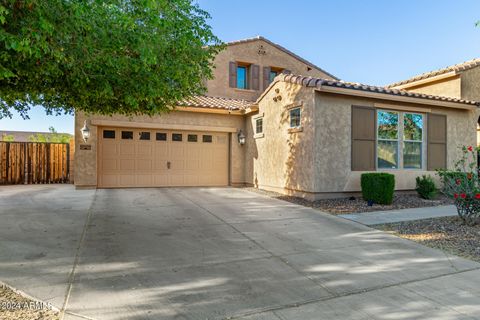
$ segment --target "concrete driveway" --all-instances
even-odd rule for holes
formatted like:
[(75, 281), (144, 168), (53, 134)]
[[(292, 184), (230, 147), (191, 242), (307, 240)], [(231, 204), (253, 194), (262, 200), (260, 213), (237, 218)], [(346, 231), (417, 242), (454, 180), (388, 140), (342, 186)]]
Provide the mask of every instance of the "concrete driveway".
[(229, 188), (183, 188), (104, 190), (75, 190), (69, 185), (0, 187), (0, 280), (65, 310), (65, 319), (292, 319), (480, 319), (480, 264), (458, 258), (366, 227), (359, 224), (313, 210), (239, 189)]

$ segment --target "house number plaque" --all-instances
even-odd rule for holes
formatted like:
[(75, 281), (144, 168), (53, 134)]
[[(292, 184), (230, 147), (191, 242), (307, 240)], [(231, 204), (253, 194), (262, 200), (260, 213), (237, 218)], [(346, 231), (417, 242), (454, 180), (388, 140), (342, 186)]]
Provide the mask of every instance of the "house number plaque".
[(87, 144), (89, 145), (85, 144), (81, 144), (80, 146), (80, 150), (91, 150), (91, 145)]

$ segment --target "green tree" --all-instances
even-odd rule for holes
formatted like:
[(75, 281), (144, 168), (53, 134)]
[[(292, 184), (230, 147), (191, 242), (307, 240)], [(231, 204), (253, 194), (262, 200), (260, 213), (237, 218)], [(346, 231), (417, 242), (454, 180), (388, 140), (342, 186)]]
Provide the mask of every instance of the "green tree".
[(72, 135), (63, 133), (59, 133), (53, 128), (55, 127), (50, 126), (49, 129), (50, 134), (45, 134), (39, 133), (29, 136), (28, 139), (31, 142), (43, 142), (62, 143), (69, 143), (71, 138), (72, 138)]
[(14, 142), (14, 140), (15, 140), (13, 135), (4, 134), (2, 137), (2, 141), (7, 142)]
[(31, 105), (43, 105), (49, 114), (71, 113), (75, 110), (103, 114), (121, 113), (130, 115), (141, 114), (152, 115), (167, 111), (179, 100), (204, 92), (204, 80), (212, 77), (213, 59), (223, 46), (208, 24), (209, 14), (190, 0), (0, 0), (0, 118), (12, 115), (11, 110), (16, 110), (26, 118)]

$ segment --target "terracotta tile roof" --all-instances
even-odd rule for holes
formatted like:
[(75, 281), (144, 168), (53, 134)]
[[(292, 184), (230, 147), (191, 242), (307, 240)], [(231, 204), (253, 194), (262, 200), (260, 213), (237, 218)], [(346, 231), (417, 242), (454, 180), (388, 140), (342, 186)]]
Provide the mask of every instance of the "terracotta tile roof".
[(178, 106), (189, 107), (209, 108), (230, 110), (232, 111), (243, 110), (255, 103), (254, 101), (235, 99), (223, 97), (201, 96), (196, 96), (189, 99), (184, 100), (178, 103)]
[(440, 75), (445, 74), (451, 72), (460, 72), (476, 67), (480, 65), (480, 59), (473, 59), (468, 61), (450, 66), (440, 69), (424, 73), (405, 80), (393, 83), (385, 87), (389, 88), (398, 86), (410, 83)]
[(273, 46), (295, 58), (300, 61), (326, 74), (332, 78), (338, 80), (340, 79), (328, 72), (314, 64), (303, 58), (299, 56), (282, 46), (276, 43), (275, 43), (264, 37), (259, 35), (259, 36), (228, 42), (225, 44), (229, 45), (233, 45), (251, 42), (261, 40), (268, 43)]
[(301, 76), (293, 75), (283, 75), (283, 74), (276, 77), (274, 82), (278, 81), (282, 81), (299, 84), (308, 87), (315, 87), (320, 88), (325, 86), (341, 88), (385, 94), (397, 96), (401, 96), (433, 100), (458, 103), (478, 106), (479, 103), (472, 101), (448, 97), (430, 95), (426, 94), (412, 92), (404, 90), (381, 87), (341, 81)]

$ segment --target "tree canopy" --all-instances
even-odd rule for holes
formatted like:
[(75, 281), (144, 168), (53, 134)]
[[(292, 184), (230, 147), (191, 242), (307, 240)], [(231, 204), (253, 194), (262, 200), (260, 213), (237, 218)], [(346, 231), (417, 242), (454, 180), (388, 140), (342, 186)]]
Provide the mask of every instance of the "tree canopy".
[(179, 100), (203, 93), (205, 80), (212, 77), (213, 59), (222, 47), (220, 40), (215, 36), (207, 22), (210, 15), (190, 0), (0, 0), (0, 118), (12, 115), (10, 111), (15, 110), (26, 118), (31, 105), (43, 105), (49, 113), (70, 113), (76, 110), (92, 113), (109, 114), (117, 113), (129, 115), (142, 114), (153, 115), (167, 110)]

